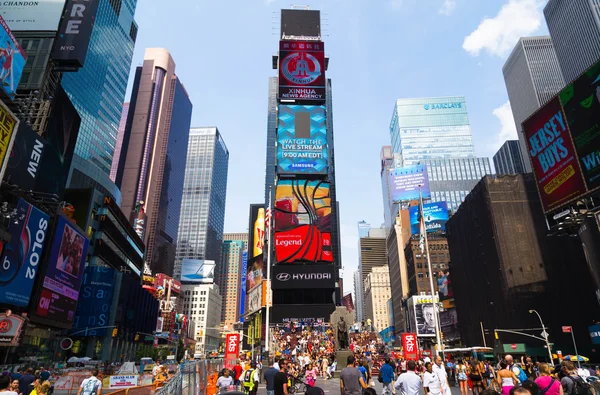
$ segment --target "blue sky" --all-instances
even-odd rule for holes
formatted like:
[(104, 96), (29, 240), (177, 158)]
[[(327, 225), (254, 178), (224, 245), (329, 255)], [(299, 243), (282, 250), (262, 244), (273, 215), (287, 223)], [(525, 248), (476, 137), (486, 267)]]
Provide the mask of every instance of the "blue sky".
[[(326, 53), (330, 60), (327, 77), (332, 79), (338, 198), (340, 204), (345, 292), (352, 291), (352, 272), (358, 267), (357, 222), (363, 219), (377, 227), (383, 222), (379, 156), (382, 145), (390, 145), (388, 128), (395, 98), (466, 95), (477, 156), (491, 157), (506, 138), (517, 138), (502, 75), (502, 65), (520, 37), (548, 34), (542, 12), (544, 0), (304, 0), (296, 4), (306, 4), (321, 11)], [(276, 53), (279, 29), (279, 9), (290, 7), (291, 3), (275, 0), (172, 0), (139, 0), (136, 13), (139, 30), (132, 68), (142, 64), (145, 47), (163, 47), (170, 51), (176, 63), (176, 73), (184, 84), (194, 105), (192, 126), (218, 126), (230, 151), (225, 232), (247, 231), (249, 204), (263, 201), (264, 183), (268, 78), (276, 75), (271, 66), (271, 56)]]

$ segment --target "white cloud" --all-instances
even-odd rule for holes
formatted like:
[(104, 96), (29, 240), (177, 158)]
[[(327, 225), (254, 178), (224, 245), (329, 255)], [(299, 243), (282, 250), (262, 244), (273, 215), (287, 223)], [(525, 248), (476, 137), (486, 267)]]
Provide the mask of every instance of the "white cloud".
[(541, 10), (542, 4), (542, 0), (509, 0), (500, 10), (498, 14), (493, 18), (485, 18), (473, 32), (465, 38), (463, 45), (463, 49), (472, 55), (477, 56), (482, 50), (486, 50), (489, 54), (503, 57), (508, 55), (520, 37), (528, 36), (536, 32), (540, 27), (543, 16)]
[(449, 16), (453, 13), (455, 8), (456, 8), (456, 0), (444, 0), (443, 6), (442, 7), (439, 11), (440, 14)]
[(390, 0), (389, 3), (392, 7), (393, 8), (397, 9), (401, 8), (403, 1), (404, 0)]
[(511, 108), (509, 100), (501, 106), (493, 110), (493, 115), (497, 117), (500, 122), (501, 126), (500, 130), (496, 136), (493, 142), (493, 149), (497, 149), (507, 140), (511, 140), (518, 139), (517, 131), (516, 128)]

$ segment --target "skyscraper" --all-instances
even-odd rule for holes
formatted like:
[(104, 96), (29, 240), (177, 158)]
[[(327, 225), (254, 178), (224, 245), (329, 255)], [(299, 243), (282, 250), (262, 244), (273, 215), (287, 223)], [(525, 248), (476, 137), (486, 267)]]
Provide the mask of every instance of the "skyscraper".
[[(519, 144), (522, 158), (527, 158), (527, 145), (523, 136), (521, 124), (540, 107), (558, 93), (565, 85), (562, 75), (552, 39), (546, 35), (541, 37), (533, 37), (521, 38), (513, 50), (503, 67), (503, 74), (519, 139)], [(532, 172), (529, 160), (524, 160), (525, 172)]]
[(518, 140), (507, 140), (496, 153), (493, 158), (494, 165), (497, 175), (515, 174), (524, 173), (524, 162), (522, 157)]
[(92, 179), (95, 187), (103, 192), (109, 192), (115, 188), (109, 177), (128, 79), (138, 28), (134, 18), (137, 0), (121, 0), (119, 1), (100, 1), (95, 19), (84, 67), (75, 72), (63, 73), (62, 84), (81, 117), (81, 125), (75, 151), (75, 158), (72, 165), (72, 174), (67, 182), (70, 187), (86, 187), (90, 183), (85, 181), (85, 176)]
[(114, 183), (117, 176), (119, 165), (119, 161), (121, 154), (122, 145), (126, 127), (130, 103), (124, 103), (120, 121), (119, 123), (117, 139), (116, 140), (115, 149), (110, 171), (110, 178)]
[(219, 272), (220, 268), (225, 214), (225, 210), (229, 156), (229, 152), (221, 135), (216, 127), (190, 128), (184, 186), (182, 198), (174, 276), (178, 278), (181, 273), (181, 263), (183, 259), (203, 259), (215, 261), (218, 266), (216, 271)]
[(428, 159), (461, 158), (473, 158), (475, 155), (465, 97), (455, 97), (415, 98), (396, 100), (390, 124), (390, 134), (393, 152), (400, 155), (396, 165), (403, 166), (413, 165)]
[(363, 319), (372, 318), (366, 315), (367, 311), (365, 303), (366, 303), (365, 280), (374, 267), (378, 267), (385, 266), (387, 271), (387, 252), (386, 229), (374, 228), (369, 231), (368, 237), (360, 238), (359, 241), (359, 267), (358, 271), (360, 276), (360, 284), (362, 287), (361, 295), (362, 299), (355, 302), (358, 304), (362, 303)]
[(359, 239), (364, 237), (368, 237), (370, 229), (371, 229), (371, 225), (364, 221), (365, 220), (358, 222), (358, 231)]
[(365, 295), (365, 317), (372, 319), (373, 329), (378, 332), (382, 331), (388, 327), (388, 301), (391, 297), (391, 293), (389, 271), (387, 265), (374, 267), (367, 276), (364, 283)]
[(564, 80), (568, 84), (600, 59), (600, 2), (596, 0), (549, 0), (544, 9), (544, 13), (550, 34), (552, 38)]
[(191, 121), (192, 105), (187, 92), (175, 73), (175, 63), (167, 50), (160, 48), (149, 48), (145, 53), (143, 66), (137, 68), (133, 88), (115, 179), (122, 192), (122, 210), (128, 215), (146, 244), (146, 261), (154, 273), (161, 272), (172, 276), (176, 246), (188, 147), (189, 126)]
[(219, 286), (223, 302), (221, 313), (221, 322), (232, 329), (234, 323), (238, 321), (239, 315), (239, 308), (240, 298), (242, 294), (240, 291), (242, 267), (242, 260), (244, 249), (244, 241), (240, 240), (224, 240), (222, 246), (221, 263), (217, 268), (216, 277), (215, 281)]
[(358, 322), (364, 321), (364, 291), (361, 276), (359, 269), (353, 273), (354, 298), (355, 307), (356, 311), (356, 318)]

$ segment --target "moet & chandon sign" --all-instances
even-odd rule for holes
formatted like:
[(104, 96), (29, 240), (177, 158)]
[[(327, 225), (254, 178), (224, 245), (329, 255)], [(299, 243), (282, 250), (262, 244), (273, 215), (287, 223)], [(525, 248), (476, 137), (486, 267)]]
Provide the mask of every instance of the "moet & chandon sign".
[(323, 264), (321, 265), (277, 265), (273, 267), (273, 272), (272, 289), (291, 289), (314, 288), (335, 288), (334, 266), (330, 264)]

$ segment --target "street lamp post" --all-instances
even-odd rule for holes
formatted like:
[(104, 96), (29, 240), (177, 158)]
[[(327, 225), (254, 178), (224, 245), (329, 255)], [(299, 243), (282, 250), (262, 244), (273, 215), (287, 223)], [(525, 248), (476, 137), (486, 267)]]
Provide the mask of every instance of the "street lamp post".
[(551, 365), (554, 366), (554, 364), (552, 356), (550, 344), (548, 339), (549, 335), (546, 331), (546, 328), (539, 313), (536, 310), (532, 309), (528, 311), (531, 314), (535, 313), (538, 317), (540, 321), (541, 325), (543, 329), (543, 337), (545, 340), (549, 355)]

